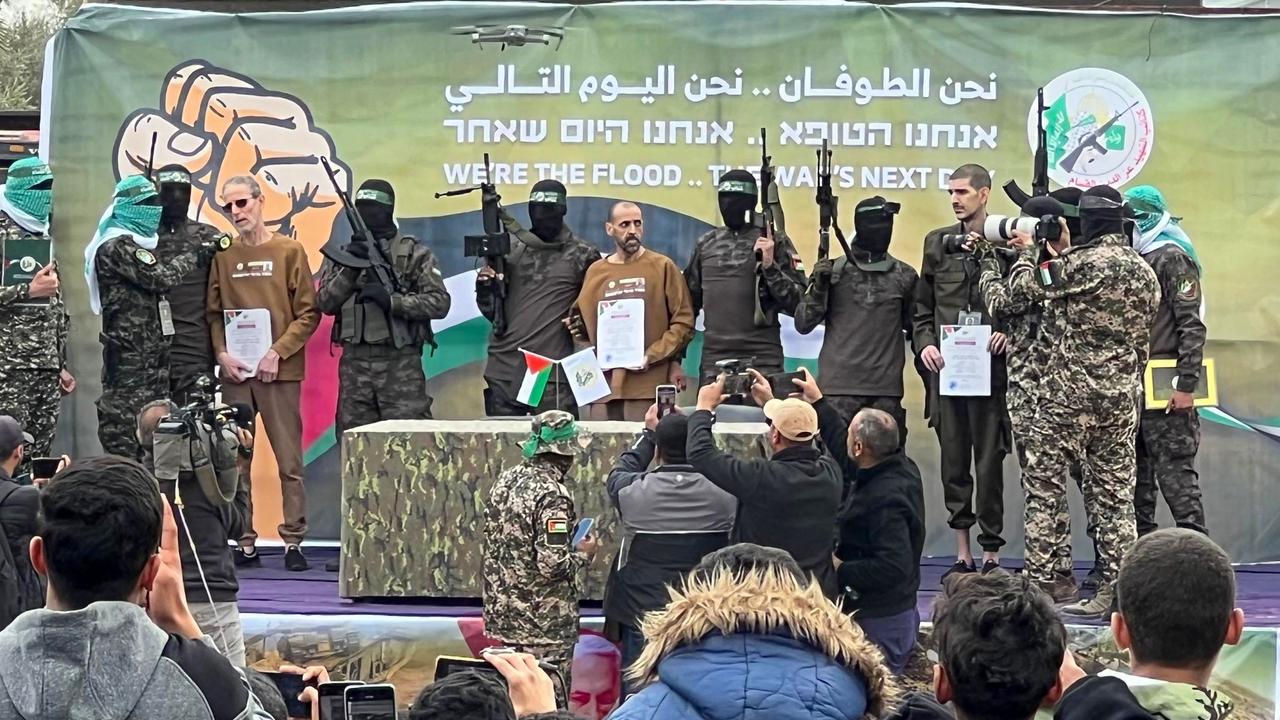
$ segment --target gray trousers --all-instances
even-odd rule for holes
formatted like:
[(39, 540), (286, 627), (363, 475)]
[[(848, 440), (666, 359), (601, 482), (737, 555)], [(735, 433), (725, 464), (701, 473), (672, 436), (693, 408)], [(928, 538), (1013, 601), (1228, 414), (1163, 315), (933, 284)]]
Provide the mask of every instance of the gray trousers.
[(237, 602), (216, 602), (211, 605), (207, 603), (188, 602), (189, 608), (200, 629), (213, 640), (214, 645), (223, 653), (233, 666), (241, 668), (246, 665), (246, 655), (242, 627)]

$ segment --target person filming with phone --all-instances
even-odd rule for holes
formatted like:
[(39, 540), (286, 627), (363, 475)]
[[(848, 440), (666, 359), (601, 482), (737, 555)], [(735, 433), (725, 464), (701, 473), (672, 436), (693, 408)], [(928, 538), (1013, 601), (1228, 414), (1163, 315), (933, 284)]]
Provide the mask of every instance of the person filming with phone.
[[(624, 670), (638, 658), (645, 642), (639, 625), (646, 612), (663, 609), (670, 598), (667, 586), (680, 587), (684, 577), (706, 554), (727, 546), (737, 510), (737, 500), (690, 466), (686, 458), (688, 419), (669, 404), (657, 403), (648, 408), (643, 431), (630, 448), (621, 455), (607, 479), (607, 492), (618, 513), (623, 535), (618, 553), (611, 566), (605, 593), (604, 610), (607, 621), (618, 626)], [(623, 696), (635, 690), (624, 681)], [(656, 467), (649, 469), (656, 457)]]
[(571, 686), (570, 675), (579, 622), (578, 574), (596, 553), (596, 538), (588, 533), (576, 545), (573, 541), (577, 518), (572, 497), (563, 482), (581, 449), (578, 426), (571, 413), (552, 409), (532, 418), (532, 436), (522, 445), (524, 461), (500, 474), (486, 498), (482, 573), (485, 634), (518, 651), (526, 652), (557, 667), (567, 689)]

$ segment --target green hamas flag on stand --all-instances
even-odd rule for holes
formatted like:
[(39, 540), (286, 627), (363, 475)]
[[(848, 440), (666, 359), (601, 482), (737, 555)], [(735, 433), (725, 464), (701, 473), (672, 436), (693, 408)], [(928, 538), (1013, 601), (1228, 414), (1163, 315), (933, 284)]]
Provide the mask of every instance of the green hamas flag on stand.
[(548, 382), (556, 364), (555, 360), (520, 349), (526, 361), (526, 372), (518, 392), (517, 401), (528, 406), (535, 407), (540, 404)]

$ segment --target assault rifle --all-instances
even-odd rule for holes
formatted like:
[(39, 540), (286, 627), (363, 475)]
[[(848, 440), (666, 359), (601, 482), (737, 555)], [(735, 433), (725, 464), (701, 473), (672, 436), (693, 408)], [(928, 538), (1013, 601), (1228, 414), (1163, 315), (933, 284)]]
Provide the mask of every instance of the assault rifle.
[(495, 299), (492, 323), (495, 335), (500, 336), (506, 333), (505, 301), (506, 297), (505, 269), (505, 258), (510, 252), (510, 237), (499, 216), (500, 198), (492, 181), (489, 153), (484, 153), (483, 158), (485, 172), (483, 181), (474, 186), (433, 194), (437, 198), (464, 195), (479, 190), (482, 198), (482, 215), (483, 235), (469, 235), (464, 237), (464, 257), (483, 257), (487, 264), (502, 280), (496, 278), (490, 283)]
[(1046, 130), (1044, 124), (1045, 107), (1044, 102), (1044, 88), (1039, 88), (1037, 92), (1037, 147), (1034, 154), (1033, 163), (1032, 193), (1029, 195), (1021, 189), (1016, 180), (1011, 180), (1005, 183), (1003, 188), (1008, 196), (1017, 206), (1021, 207), (1032, 197), (1048, 195), (1049, 189), (1047, 146)]
[(838, 197), (833, 195), (831, 184), (832, 162), (832, 152), (825, 138), (821, 149), (817, 151), (817, 169), (818, 184), (815, 198), (819, 208), (820, 224), (820, 233), (818, 251), (818, 259), (825, 259), (829, 257), (830, 247), (830, 232), (833, 228), (838, 241), (846, 256), (851, 256), (851, 250), (838, 224)]

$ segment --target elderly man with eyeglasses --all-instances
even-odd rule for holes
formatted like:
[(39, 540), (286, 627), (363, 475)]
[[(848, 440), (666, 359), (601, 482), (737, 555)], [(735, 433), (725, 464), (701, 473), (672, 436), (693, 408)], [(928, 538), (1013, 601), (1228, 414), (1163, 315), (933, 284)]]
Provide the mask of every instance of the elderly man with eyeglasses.
[[(236, 176), (226, 181), (221, 188), (222, 206), (239, 233), (230, 248), (217, 256), (210, 272), (207, 305), (213, 346), (219, 367), (224, 403), (245, 403), (261, 416), (279, 470), (283, 503), (283, 521), (277, 531), (286, 544), (285, 565), (289, 571), (303, 571), (309, 567), (300, 547), (307, 530), (301, 430), (300, 390), (305, 371), (305, 345), (320, 321), (311, 271), (304, 245), (286, 235), (268, 229), (263, 219), (264, 199), (258, 182), (250, 176)], [(259, 564), (250, 502), (246, 535), (241, 538), (235, 557), (238, 566)], [(261, 357), (247, 357), (254, 331), (249, 325), (263, 321), (268, 314), (270, 319), (270, 346)], [(228, 343), (228, 322), (237, 328), (236, 335), (245, 342)]]

